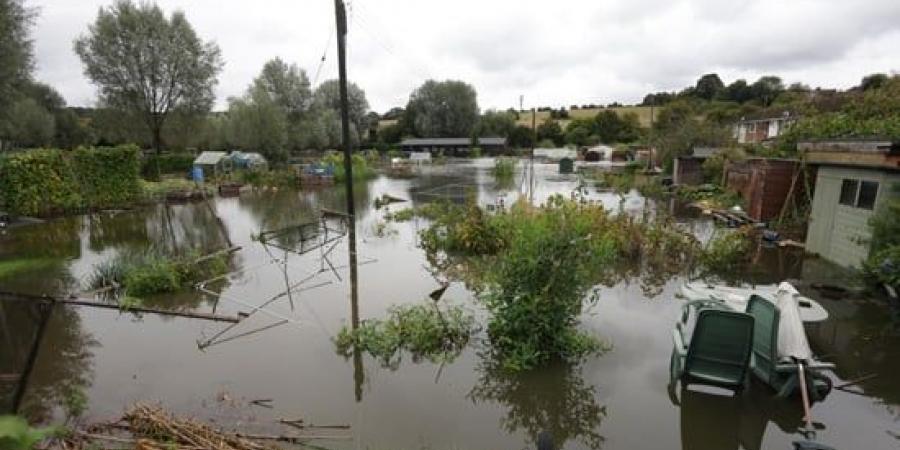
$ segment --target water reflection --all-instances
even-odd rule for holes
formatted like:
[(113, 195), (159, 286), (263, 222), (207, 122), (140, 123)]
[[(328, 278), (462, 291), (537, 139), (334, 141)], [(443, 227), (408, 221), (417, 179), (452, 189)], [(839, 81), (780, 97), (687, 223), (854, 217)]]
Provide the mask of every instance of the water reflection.
[(779, 399), (764, 390), (764, 386), (755, 384), (746, 392), (732, 396), (686, 389), (681, 389), (680, 400), (674, 399), (675, 403), (680, 405), (681, 449), (686, 450), (761, 450), (765, 432), (770, 422), (776, 425), (785, 434), (796, 434), (802, 423), (803, 412), (799, 402), (788, 399)]
[(555, 448), (563, 448), (567, 441), (577, 441), (593, 449), (600, 448), (605, 440), (600, 433), (600, 427), (607, 414), (607, 406), (598, 404), (596, 388), (586, 383), (582, 377), (578, 365), (561, 362), (554, 363), (543, 369), (517, 373), (505, 371), (495, 359), (486, 356), (477, 369), (479, 373), (479, 382), (466, 396), (475, 403), (494, 402), (506, 408), (505, 416), (501, 420), (501, 427), (508, 433), (525, 432), (533, 449), (545, 432), (551, 436)]
[(0, 404), (8, 411), (16, 410), (33, 423), (47, 423), (53, 418), (56, 411), (77, 415), (85, 405), (85, 389), (90, 386), (92, 375), (92, 349), (98, 345), (91, 335), (82, 329), (81, 318), (73, 308), (60, 306), (53, 307), (45, 303), (0, 300), (0, 337), (3, 351), (0, 360), (0, 370), (3, 374), (24, 375), (13, 382), (0, 385)]

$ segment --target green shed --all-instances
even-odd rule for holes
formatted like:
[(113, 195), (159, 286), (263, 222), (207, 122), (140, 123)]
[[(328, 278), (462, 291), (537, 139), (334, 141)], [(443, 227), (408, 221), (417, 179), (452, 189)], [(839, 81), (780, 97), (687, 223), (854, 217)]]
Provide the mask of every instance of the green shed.
[(895, 193), (893, 185), (900, 185), (900, 146), (889, 141), (859, 140), (801, 142), (798, 147), (806, 156), (807, 163), (817, 167), (813, 200), (806, 241), (806, 249), (842, 266), (858, 268), (869, 255), (869, 241), (871, 234), (868, 222), (878, 208)]
[(573, 173), (574, 169), (574, 163), (573, 159), (566, 157), (562, 157), (559, 162), (559, 174), (569, 174)]

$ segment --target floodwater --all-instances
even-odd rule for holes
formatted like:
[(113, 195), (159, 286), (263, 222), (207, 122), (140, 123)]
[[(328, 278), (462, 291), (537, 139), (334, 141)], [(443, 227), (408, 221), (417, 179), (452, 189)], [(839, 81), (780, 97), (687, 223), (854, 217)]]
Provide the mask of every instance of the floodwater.
[[(412, 200), (387, 207), (394, 210), (437, 197), (474, 192), (484, 204), (510, 203), (530, 183), (523, 177), (499, 187), (489, 173), (490, 161), (433, 167), (412, 179), (379, 178), (356, 186), (358, 281), (352, 289), (347, 238), (301, 255), (263, 247), (252, 235), (313, 220), (321, 208), (344, 211), (344, 190), (339, 186), (316, 191), (247, 192), (238, 198), (219, 198), (211, 205), (196, 203), (72, 217), (6, 231), (0, 238), (0, 262), (26, 259), (29, 264), (0, 274), (0, 290), (37, 294), (77, 293), (95, 264), (127, 248), (152, 244), (177, 249), (197, 248), (209, 251), (235, 244), (243, 247), (231, 260), (238, 273), (209, 287), (221, 296), (191, 292), (150, 300), (150, 305), (227, 315), (248, 311), (285, 290), (285, 274), (277, 260), (286, 259), (288, 282), (299, 285), (290, 298), (283, 296), (229, 330), (227, 323), (58, 305), (49, 316), (36, 353), (33, 345), (44, 315), (34, 303), (0, 300), (0, 407), (10, 409), (21, 392), (20, 412), (35, 420), (64, 420), (66, 408), (85, 401), (84, 422), (114, 418), (135, 401), (159, 402), (172, 411), (214, 421), (219, 427), (271, 434), (292, 433), (276, 420), (301, 418), (311, 424), (348, 424), (349, 430), (321, 430), (339, 439), (313, 441), (319, 447), (341, 449), (504, 449), (534, 448), (539, 432), (549, 432), (559, 448), (650, 449), (788, 449), (801, 438), (802, 410), (798, 399), (776, 400), (765, 386), (754, 385), (738, 398), (703, 392), (681, 392), (674, 402), (667, 392), (671, 331), (682, 303), (673, 294), (683, 279), (670, 279), (649, 292), (637, 279), (601, 289), (599, 303), (584, 314), (582, 327), (611, 343), (611, 351), (578, 364), (561, 364), (524, 374), (506, 374), (484, 356), (483, 334), (453, 362), (441, 365), (404, 358), (397, 367), (384, 367), (367, 355), (338, 356), (331, 340), (343, 324), (383, 316), (390, 305), (426, 301), (428, 293), (439, 286), (416, 242), (424, 221), (380, 225), (385, 208), (377, 209), (375, 199), (383, 194)], [(755, 266), (744, 281), (765, 283), (794, 278), (803, 293), (821, 301), (832, 317), (808, 329), (815, 352), (838, 364), (834, 384), (875, 373), (848, 392), (836, 391), (812, 409), (813, 418), (824, 425), (815, 439), (839, 449), (887, 449), (900, 447), (900, 319), (881, 301), (864, 298), (828, 299), (809, 287), (816, 282), (838, 283), (849, 275), (822, 261), (783, 250), (758, 249)], [(553, 166), (537, 166), (534, 194), (537, 203), (553, 193), (568, 195), (578, 182), (555, 175)], [(669, 205), (649, 205), (635, 193), (625, 197), (591, 192), (591, 198), (634, 215)], [(484, 313), (462, 283), (452, 283), (443, 300), (469, 308), (483, 320)], [(699, 235), (710, 235), (712, 223), (670, 207)], [(13, 375), (23, 371), (32, 355), (35, 360), (24, 390)], [(280, 244), (298, 244), (285, 237)]]

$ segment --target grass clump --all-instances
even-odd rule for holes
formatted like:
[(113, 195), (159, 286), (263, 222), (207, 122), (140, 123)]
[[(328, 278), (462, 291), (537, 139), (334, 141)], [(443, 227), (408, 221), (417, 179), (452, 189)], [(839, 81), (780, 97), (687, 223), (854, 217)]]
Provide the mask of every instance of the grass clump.
[(389, 309), (387, 319), (363, 321), (355, 330), (347, 326), (343, 327), (335, 338), (335, 342), (338, 353), (346, 357), (352, 354), (355, 347), (377, 358), (386, 367), (398, 368), (401, 359), (401, 351), (409, 352), (415, 362), (426, 360), (433, 362), (449, 362), (456, 358), (467, 344), (471, 336), (476, 330), (474, 317), (460, 307), (448, 307), (441, 311), (436, 305), (422, 304), (396, 306)]
[(199, 256), (195, 253), (179, 256), (173, 256), (156, 248), (152, 247), (141, 251), (125, 251), (113, 258), (95, 265), (93, 272), (89, 279), (89, 285), (93, 290), (113, 285), (125, 293), (122, 302), (124, 308), (128, 304), (140, 306), (134, 299), (162, 293), (175, 292), (187, 287), (196, 282), (224, 273), (227, 269), (227, 261), (224, 255), (195, 262)]

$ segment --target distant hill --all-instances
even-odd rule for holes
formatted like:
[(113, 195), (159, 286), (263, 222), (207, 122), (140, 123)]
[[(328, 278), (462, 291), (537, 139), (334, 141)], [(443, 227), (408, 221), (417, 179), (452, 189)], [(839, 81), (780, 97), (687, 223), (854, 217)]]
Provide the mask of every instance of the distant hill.
[[(641, 126), (647, 128), (651, 125), (651, 106), (622, 106), (616, 107), (608, 108), (621, 116), (627, 113), (636, 113)], [(595, 116), (601, 111), (606, 108), (568, 109), (569, 119), (558, 119), (558, 121), (563, 128), (574, 118), (590, 118)], [(519, 112), (519, 118), (516, 123), (530, 128), (532, 123), (531, 110), (523, 112)], [(536, 125), (539, 125), (546, 121), (550, 118), (550, 111), (537, 111)], [(399, 121), (395, 119), (381, 119), (378, 124), (379, 129), (396, 124)], [(662, 107), (655, 107), (653, 110), (654, 117), (657, 117)]]

